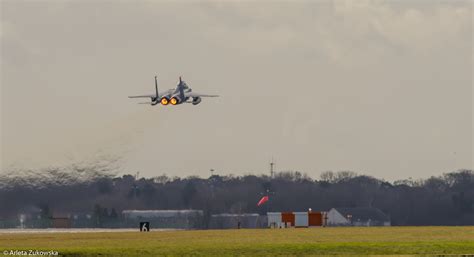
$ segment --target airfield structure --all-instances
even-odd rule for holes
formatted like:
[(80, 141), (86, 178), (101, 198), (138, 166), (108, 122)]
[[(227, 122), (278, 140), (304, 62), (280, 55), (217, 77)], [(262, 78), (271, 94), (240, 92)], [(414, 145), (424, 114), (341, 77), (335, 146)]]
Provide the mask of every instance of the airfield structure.
[(123, 210), (122, 213), (123, 218), (126, 224), (130, 226), (135, 226), (140, 222), (146, 221), (150, 222), (150, 226), (154, 228), (171, 228), (188, 229), (199, 228), (202, 226), (203, 214), (203, 210)]
[(384, 213), (380, 209), (369, 207), (356, 207), (354, 208), (332, 208), (328, 213), (328, 225), (331, 226), (390, 226), (391, 224), (390, 217)]
[(325, 223), (325, 218), (326, 212), (316, 211), (310, 211), (306, 212), (271, 212), (267, 213), (268, 221), (267, 225), (271, 228), (280, 228), (301, 227), (312, 227), (323, 226)]
[(257, 228), (262, 227), (263, 219), (259, 214), (255, 213), (232, 214), (228, 213), (224, 213), (222, 214), (217, 214), (211, 215), (210, 223), (208, 228), (215, 229), (225, 229), (246, 228)]

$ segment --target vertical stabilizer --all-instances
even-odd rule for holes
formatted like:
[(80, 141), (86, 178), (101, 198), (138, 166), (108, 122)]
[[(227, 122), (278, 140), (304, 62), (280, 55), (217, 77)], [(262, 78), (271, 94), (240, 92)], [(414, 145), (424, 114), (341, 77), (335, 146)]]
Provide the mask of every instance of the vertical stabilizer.
[(156, 97), (156, 101), (158, 101), (159, 95), (158, 89), (157, 76), (155, 76), (155, 85)]
[(185, 85), (182, 80), (182, 78), (180, 75), (179, 79), (179, 83), (178, 88), (181, 100), (182, 98), (183, 100), (183, 102), (185, 98), (184, 91)]

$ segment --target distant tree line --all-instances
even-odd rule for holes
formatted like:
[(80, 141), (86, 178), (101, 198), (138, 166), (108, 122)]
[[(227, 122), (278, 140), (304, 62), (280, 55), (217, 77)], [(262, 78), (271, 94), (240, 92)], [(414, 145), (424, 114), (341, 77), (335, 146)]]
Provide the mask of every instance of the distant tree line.
[[(21, 213), (34, 212), (46, 217), (59, 213), (75, 213), (92, 215), (99, 225), (103, 219), (113, 220), (120, 216), (121, 211), (127, 209), (198, 209), (204, 211), (204, 219), (215, 213), (257, 213), (264, 214), (268, 211), (292, 211), (321, 210), (326, 211), (334, 207), (377, 207), (390, 216), (393, 225), (474, 225), (474, 172), (470, 170), (461, 170), (422, 180), (400, 180), (392, 183), (372, 177), (348, 171), (336, 172), (323, 172), (317, 181), (302, 173), (289, 171), (276, 173), (273, 179), (266, 175), (224, 176), (214, 175), (208, 178), (190, 177), (185, 178), (162, 176), (150, 178), (136, 178), (130, 174), (121, 177), (107, 176), (97, 177), (89, 181), (80, 181), (65, 184), (51, 183), (46, 186), (34, 186), (8, 181), (9, 186), (0, 188), (0, 219), (16, 218)], [(261, 206), (256, 204), (263, 195), (269, 195), (270, 200)]]

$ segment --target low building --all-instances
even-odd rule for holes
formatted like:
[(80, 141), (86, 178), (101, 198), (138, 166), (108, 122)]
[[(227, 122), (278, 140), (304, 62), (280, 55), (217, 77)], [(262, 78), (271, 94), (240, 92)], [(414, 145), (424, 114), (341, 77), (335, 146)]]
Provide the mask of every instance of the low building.
[(150, 222), (151, 228), (173, 228), (186, 229), (201, 228), (203, 224), (203, 210), (123, 210), (122, 213), (123, 218), (128, 225), (134, 226), (136, 222), (141, 222), (145, 221)]
[(316, 211), (318, 212), (309, 211), (308, 214), (308, 226), (324, 226), (325, 222), (324, 221), (326, 217), (326, 212)]
[(69, 213), (59, 212), (53, 212), (50, 218), (51, 222), (52, 223), (50, 223), (53, 228), (71, 228), (72, 226), (71, 220), (71, 216)]
[(308, 227), (308, 212), (294, 212), (295, 222), (295, 227)]
[(52, 217), (51, 220), (53, 229), (54, 228), (71, 228), (71, 220), (69, 217), (65, 216), (60, 216), (62, 217)]
[(282, 213), (280, 212), (268, 212), (267, 215), (267, 226), (269, 227), (276, 228), (281, 226), (283, 221), (282, 220)]
[(223, 214), (217, 214), (211, 215), (210, 223), (208, 228), (215, 229), (225, 229), (246, 228), (257, 228), (262, 226), (262, 220), (259, 214), (254, 213), (234, 214), (225, 213)]
[(282, 217), (281, 217), (283, 225), (282, 227), (286, 227), (284, 228), (290, 227), (294, 227), (295, 225), (295, 214), (292, 212), (284, 212), (282, 213), (281, 214)]
[(326, 220), (328, 226), (391, 226), (390, 217), (381, 211), (380, 209), (368, 207), (356, 207), (354, 208), (332, 208), (327, 214), (327, 222)]
[(316, 211), (310, 211), (306, 212), (273, 212), (267, 213), (268, 219), (268, 227), (277, 228), (300, 227), (311, 227), (322, 226), (325, 224), (324, 220), (326, 216), (326, 212)]

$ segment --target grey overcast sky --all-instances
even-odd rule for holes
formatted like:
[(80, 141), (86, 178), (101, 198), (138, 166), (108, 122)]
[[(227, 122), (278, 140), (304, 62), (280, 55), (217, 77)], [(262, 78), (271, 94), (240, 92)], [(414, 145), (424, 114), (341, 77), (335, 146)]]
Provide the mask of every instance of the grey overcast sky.
[[(472, 1), (241, 1), (219, 2), (203, 1), (181, 2), (155, 1), (17, 1), (1, 0), (1, 165), (3, 172), (15, 167), (44, 167), (91, 161), (106, 156), (121, 157), (121, 173), (139, 172), (148, 177), (164, 174), (181, 176), (196, 175), (207, 177), (211, 168), (221, 174), (261, 174), (268, 171), (268, 164), (273, 155), (277, 170), (298, 170), (316, 178), (324, 171), (349, 170), (389, 180), (428, 177), (463, 168), (473, 169), (473, 38)], [(174, 87), (180, 74), (196, 92), (221, 94), (221, 98), (204, 100), (201, 104), (170, 107), (140, 105), (126, 96), (153, 92), (153, 77), (157, 73), (161, 90)]]

